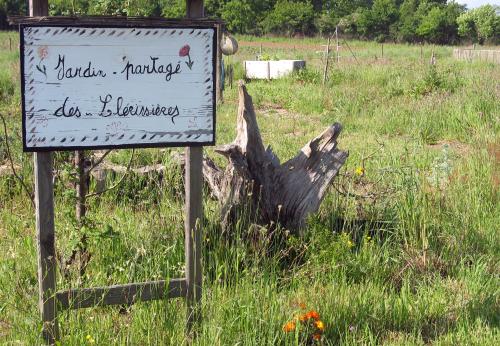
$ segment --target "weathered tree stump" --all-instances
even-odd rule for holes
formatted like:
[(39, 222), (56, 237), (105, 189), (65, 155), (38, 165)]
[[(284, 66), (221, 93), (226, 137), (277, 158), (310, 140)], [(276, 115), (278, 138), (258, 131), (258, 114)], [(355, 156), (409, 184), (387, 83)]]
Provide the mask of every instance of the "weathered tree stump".
[(247, 92), (245, 85), (239, 81), (239, 106), (237, 120), (237, 134), (235, 140), (230, 144), (218, 147), (214, 150), (228, 159), (228, 165), (224, 170), (220, 168), (209, 158), (205, 158), (203, 169), (204, 176), (214, 195), (222, 205), (222, 216), (224, 223), (232, 223), (242, 209), (253, 214), (253, 222), (263, 225), (270, 225), (278, 223), (285, 228), (295, 232), (303, 227), (308, 215), (317, 211), (330, 184), (348, 157), (348, 153), (337, 149), (337, 138), (341, 131), (341, 124), (335, 123), (305, 145), (295, 157), (282, 164), (270, 148), (265, 149), (261, 137), (251, 96)]

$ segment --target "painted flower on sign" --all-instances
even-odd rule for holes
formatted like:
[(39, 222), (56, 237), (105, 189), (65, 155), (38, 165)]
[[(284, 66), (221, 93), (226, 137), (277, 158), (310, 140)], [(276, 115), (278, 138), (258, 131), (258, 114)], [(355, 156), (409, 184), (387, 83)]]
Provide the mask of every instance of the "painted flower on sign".
[(126, 130), (126, 128), (122, 122), (112, 122), (112, 123), (106, 126), (107, 133), (112, 136), (115, 136), (121, 132), (127, 131)]
[(179, 54), (180, 57), (188, 57), (188, 62), (185, 62), (189, 69), (191, 70), (194, 63), (191, 59), (190, 56), (190, 46), (187, 44), (180, 49)]
[(42, 65), (43, 60), (47, 58), (48, 54), (48, 47), (46, 46), (41, 46), (37, 49), (37, 53), (39, 58), (40, 59), (38, 64), (36, 66), (37, 70), (41, 73), (46, 77), (47, 77), (46, 71), (46, 67), (43, 63)]
[(184, 45), (180, 50), (179, 52), (179, 56), (182, 57), (188, 56), (190, 52), (190, 47), (189, 45)]
[(48, 47), (46, 46), (40, 46), (37, 51), (38, 55), (41, 60), (45, 59), (48, 55)]

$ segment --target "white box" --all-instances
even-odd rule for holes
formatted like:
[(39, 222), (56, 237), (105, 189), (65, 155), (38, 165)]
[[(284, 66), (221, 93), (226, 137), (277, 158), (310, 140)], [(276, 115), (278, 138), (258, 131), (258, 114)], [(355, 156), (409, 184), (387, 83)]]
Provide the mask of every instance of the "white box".
[(305, 68), (305, 60), (273, 60), (271, 61), (244, 61), (245, 74), (246, 78), (253, 79), (276, 79), (288, 75), (294, 71), (300, 69)]

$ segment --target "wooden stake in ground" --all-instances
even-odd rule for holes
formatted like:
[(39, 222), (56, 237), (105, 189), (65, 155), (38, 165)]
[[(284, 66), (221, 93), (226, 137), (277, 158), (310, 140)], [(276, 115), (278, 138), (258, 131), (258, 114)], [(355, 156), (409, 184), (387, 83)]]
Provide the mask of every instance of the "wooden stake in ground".
[(36, 221), (38, 258), (39, 307), (43, 324), (43, 338), (45, 342), (52, 345), (58, 337), (58, 330), (55, 295), (56, 291), (56, 264), (55, 241), (54, 212), (52, 171), (52, 152), (46, 153), (35, 153), (34, 158)]
[[(186, 209), (185, 224), (185, 245), (186, 279), (187, 317), (187, 333), (190, 334), (195, 323), (201, 321), (202, 270), (201, 263), (201, 235), (202, 229), (201, 225), (203, 213), (203, 200), (202, 186), (203, 182), (202, 171), (203, 147), (186, 147), (185, 152), (186, 171), (185, 180)], [(204, 7), (203, 0), (187, 0), (187, 18), (199, 18), (204, 16)]]
[[(35, 189), (36, 221), (38, 257), (39, 307), (43, 324), (42, 332), (44, 341), (49, 344), (54, 344), (59, 335), (57, 322), (56, 303), (55, 295), (56, 291), (56, 264), (55, 241), (53, 186), (53, 174), (52, 170), (53, 156), (51, 152), (44, 153), (34, 153)], [(48, 0), (29, 0), (29, 12), (30, 16), (48, 16)]]
[(225, 156), (229, 162), (225, 171), (218, 167), (209, 158), (204, 161), (203, 174), (214, 195), (222, 203), (222, 219), (227, 225), (235, 222), (242, 209), (253, 214), (252, 221), (264, 225), (270, 225), (278, 222), (289, 230), (298, 231), (304, 226), (308, 215), (317, 211), (329, 186), (348, 156), (346, 152), (337, 149), (337, 139), (341, 130), (341, 125), (336, 123), (325, 130), (318, 136), (305, 145), (294, 158), (282, 164), (270, 148), (265, 148), (262, 141), (251, 96), (247, 92), (244, 82), (239, 81), (239, 106), (237, 118), (237, 134), (235, 140), (230, 144), (215, 148), (216, 152)]
[(323, 85), (326, 83), (328, 71), (329, 64), (330, 50), (330, 43), (331, 39), (329, 35), (328, 40), (328, 42), (327, 42), (325, 58), (326, 59), (325, 64), (323, 76)]
[(339, 45), (338, 30), (338, 26), (336, 26), (335, 37), (336, 35), (336, 59), (337, 65), (339, 62), (340, 57), (339, 52), (340, 47)]

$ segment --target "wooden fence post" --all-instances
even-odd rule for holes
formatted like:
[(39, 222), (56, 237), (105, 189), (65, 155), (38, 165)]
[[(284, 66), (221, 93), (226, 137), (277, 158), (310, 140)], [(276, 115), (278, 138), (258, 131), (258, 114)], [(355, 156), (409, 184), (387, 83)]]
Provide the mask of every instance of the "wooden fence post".
[[(191, 332), (194, 324), (201, 320), (202, 271), (201, 264), (201, 241), (203, 206), (203, 199), (202, 186), (203, 182), (202, 171), (203, 147), (187, 147), (185, 152), (186, 162), (185, 186), (186, 204), (185, 229), (185, 248), (186, 270), (187, 325), (188, 336)], [(199, 18), (204, 16), (204, 7), (203, 0), (187, 0), (187, 18)]]
[(231, 63), (228, 67), (228, 76), (229, 86), (232, 90), (233, 86), (233, 78), (234, 74), (233, 76), (234, 71), (233, 66)]
[(339, 45), (338, 30), (338, 26), (336, 26), (335, 37), (336, 35), (336, 61), (338, 65), (340, 57), (339, 52), (339, 47), (340, 49)]
[(327, 78), (329, 64), (330, 50), (330, 46), (331, 38), (329, 35), (328, 40), (328, 42), (327, 42), (325, 58), (326, 59), (324, 69), (323, 76), (323, 80), (322, 84), (325, 85)]
[[(52, 163), (53, 157), (52, 152), (34, 153), (35, 195), (37, 243), (38, 257), (39, 307), (43, 324), (43, 337), (44, 341), (51, 345), (55, 343), (59, 336), (57, 320), (56, 301), (56, 267), (55, 242), (53, 180)], [(30, 16), (44, 16), (48, 15), (48, 0), (29, 0), (29, 12)]]
[(55, 243), (54, 211), (52, 169), (52, 152), (46, 153), (34, 153), (36, 220), (38, 259), (39, 306), (43, 324), (43, 338), (45, 342), (52, 345), (58, 338), (58, 330), (55, 293), (56, 295), (56, 266)]
[(187, 332), (190, 333), (194, 324), (200, 321), (201, 317), (200, 305), (202, 290), (201, 249), (201, 233), (202, 229), (201, 225), (203, 212), (202, 207), (202, 167), (203, 147), (186, 148), (186, 172), (185, 176), (186, 202), (185, 239), (186, 277), (187, 301)]

